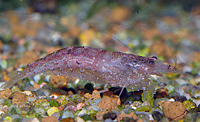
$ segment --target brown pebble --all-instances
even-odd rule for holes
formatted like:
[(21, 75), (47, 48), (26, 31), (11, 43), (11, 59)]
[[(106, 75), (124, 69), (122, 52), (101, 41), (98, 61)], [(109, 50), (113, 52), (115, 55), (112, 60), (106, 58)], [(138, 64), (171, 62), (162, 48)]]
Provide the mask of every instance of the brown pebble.
[(92, 93), (93, 100), (95, 100), (99, 98), (101, 98), (100, 93), (99, 94), (97, 90), (94, 90)]
[(40, 85), (36, 83), (34, 83), (33, 86), (35, 90), (40, 88)]
[(73, 92), (71, 91), (68, 92), (69, 95), (73, 95)]
[(114, 95), (113, 92), (114, 91), (106, 91), (108, 92), (104, 92), (103, 95), (104, 96), (106, 96), (110, 97), (110, 96)]
[(25, 102), (27, 102), (27, 98), (26, 94), (21, 93), (16, 91), (15, 93), (14, 91), (12, 102), (14, 104), (19, 105)]
[(102, 110), (110, 112), (114, 109), (118, 109), (117, 102), (115, 99), (108, 97), (103, 97), (102, 101), (98, 104), (98, 107)]
[(0, 98), (8, 99), (12, 94), (11, 90), (8, 88), (3, 91), (0, 91)]
[(85, 97), (83, 96), (87, 93), (85, 91), (81, 91), (80, 93), (80, 97)]
[(135, 122), (144, 122), (144, 120), (143, 119), (139, 119)]
[(59, 87), (60, 88), (65, 87), (68, 82), (68, 79), (63, 76), (61, 76), (51, 75), (49, 80), (49, 84), (52, 84), (54, 88), (55, 87)]
[(56, 117), (52, 116), (47, 116), (49, 117), (42, 118), (42, 122), (58, 122), (58, 119)]
[(72, 118), (65, 118), (60, 121), (64, 122), (74, 122), (74, 119)]
[[(131, 112), (130, 114), (119, 114), (117, 118), (117, 120), (118, 122), (122, 120), (123, 118), (127, 117), (132, 119), (137, 120), (138, 118), (135, 113)], [(139, 121), (141, 122), (141, 120)]]
[(186, 108), (185, 109), (184, 104), (178, 101), (176, 102), (167, 101), (165, 102), (161, 105), (163, 110), (163, 112), (166, 118), (167, 118), (173, 121), (177, 121), (183, 119), (187, 113)]
[(155, 95), (153, 96), (156, 98), (168, 98), (169, 96), (167, 88), (162, 88), (157, 90)]
[(87, 99), (91, 98), (92, 95), (88, 93), (87, 93), (83, 96)]

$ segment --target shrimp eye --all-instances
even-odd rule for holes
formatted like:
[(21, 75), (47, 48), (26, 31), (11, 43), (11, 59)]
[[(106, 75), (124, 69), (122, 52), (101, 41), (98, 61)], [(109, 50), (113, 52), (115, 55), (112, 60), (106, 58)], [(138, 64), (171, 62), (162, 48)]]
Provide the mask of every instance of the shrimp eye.
[(155, 64), (155, 61), (151, 60), (150, 59), (149, 64)]
[(157, 57), (156, 56), (152, 56), (152, 58), (157, 59)]

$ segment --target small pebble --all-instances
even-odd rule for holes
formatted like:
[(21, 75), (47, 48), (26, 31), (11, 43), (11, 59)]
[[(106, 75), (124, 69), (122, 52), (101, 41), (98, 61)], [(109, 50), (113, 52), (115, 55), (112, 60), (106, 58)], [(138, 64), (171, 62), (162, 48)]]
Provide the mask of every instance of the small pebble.
[(144, 106), (142, 106), (135, 109), (135, 111), (141, 112), (144, 111), (151, 111), (151, 110), (150, 106), (146, 105)]
[(97, 105), (103, 100), (101, 98), (97, 98), (99, 99), (91, 100), (90, 99), (89, 104), (92, 105)]
[(58, 101), (54, 99), (51, 99), (49, 102), (51, 107), (56, 106), (54, 107), (59, 107), (60, 105)]
[(7, 113), (1, 110), (0, 111), (0, 115), (4, 113)]
[(50, 96), (52, 92), (50, 89), (46, 89), (42, 88), (43, 89), (39, 89), (35, 92), (37, 96), (46, 96), (44, 97), (49, 96)]
[(191, 100), (187, 100), (183, 102), (184, 105), (187, 110), (189, 111), (196, 108), (196, 104)]
[(114, 120), (117, 118), (117, 114), (113, 112), (108, 113), (103, 115), (103, 120), (109, 119)]
[(60, 113), (59, 112), (55, 112), (50, 116), (55, 116), (53, 117), (57, 118), (57, 121), (59, 119), (60, 115)]
[(47, 110), (48, 117), (49, 115), (50, 117), (53, 113), (58, 112), (59, 112), (59, 109), (56, 107), (51, 107), (51, 108)]
[(82, 118), (78, 116), (75, 118), (76, 122), (85, 122), (83, 118), (82, 120)]
[(50, 116), (42, 118), (42, 122), (58, 122), (58, 119), (56, 117), (52, 116)]
[(2, 69), (6, 69), (7, 67), (7, 61), (5, 60), (0, 60), (0, 66)]
[(192, 113), (187, 113), (184, 119), (184, 122), (199, 122), (200, 118), (199, 114), (195, 112), (190, 112)]
[(4, 103), (5, 106), (6, 104), (9, 108), (12, 104), (12, 100), (10, 99), (6, 99)]
[(154, 111), (153, 110), (152, 115), (154, 119), (154, 120), (159, 121), (161, 121), (164, 116), (163, 117), (163, 113), (162, 115), (159, 111)]
[(42, 107), (38, 107), (34, 108), (35, 112), (40, 115), (45, 115), (46, 112), (44, 108)]
[(50, 107), (50, 103), (47, 101), (45, 101), (40, 104), (40, 105), (45, 108), (46, 108)]
[(7, 113), (9, 109), (10, 108), (6, 105), (4, 105), (2, 109), (5, 113)]
[(75, 117), (72, 112), (73, 111), (68, 110), (64, 112), (63, 113), (61, 116), (62, 119), (67, 118), (74, 118)]
[(0, 105), (3, 105), (5, 101), (5, 99), (1, 98), (0, 99)]
[(10, 116), (6, 116), (4, 119), (4, 121), (8, 122), (12, 122), (13, 120)]
[(24, 118), (22, 116), (18, 114), (15, 114), (10, 116), (15, 122), (18, 118)]
[(176, 102), (167, 101), (165, 102), (161, 105), (162, 107), (163, 112), (166, 118), (169, 118), (170, 120), (177, 121), (183, 119), (187, 113), (186, 108), (185, 109), (184, 104), (178, 101)]
[(65, 118), (60, 120), (63, 122), (74, 122), (74, 119), (72, 118)]
[(8, 88), (3, 91), (0, 91), (0, 98), (8, 99), (12, 94), (11, 90)]
[(36, 118), (25, 118), (21, 121), (24, 122), (41, 122)]
[(115, 122), (115, 121), (109, 118), (105, 120), (103, 121), (105, 122)]
[(19, 105), (25, 102), (27, 102), (27, 98), (26, 94), (21, 93), (16, 91), (15, 93), (14, 91), (12, 102), (14, 104)]
[(102, 110), (104, 110), (110, 112), (114, 109), (118, 109), (117, 102), (117, 101), (112, 98), (108, 97), (103, 97), (102, 101), (98, 104), (98, 107)]
[(26, 82), (25, 86), (23, 88), (24, 91), (34, 91), (34, 87), (31, 83), (30, 85), (30, 82)]
[(184, 96), (176, 96), (174, 97), (175, 101), (178, 101), (183, 102), (187, 100), (188, 99)]
[(24, 92), (20, 92), (26, 94), (27, 96), (31, 96), (32, 94), (32, 92), (30, 91), (22, 91)]
[(27, 96), (27, 101), (30, 102), (34, 102), (38, 99), (36, 95), (31, 95), (33, 96)]
[(86, 109), (82, 109), (78, 114), (78, 116), (81, 116), (79, 117), (86, 115), (87, 110)]
[(14, 94), (15, 91), (21, 92), (20, 91), (19, 87), (15, 86), (13, 86), (11, 90)]
[(126, 117), (130, 118), (134, 120), (137, 120), (138, 118), (135, 113), (131, 112), (130, 114), (120, 114), (117, 116), (117, 120), (118, 122), (122, 120), (122, 119)]

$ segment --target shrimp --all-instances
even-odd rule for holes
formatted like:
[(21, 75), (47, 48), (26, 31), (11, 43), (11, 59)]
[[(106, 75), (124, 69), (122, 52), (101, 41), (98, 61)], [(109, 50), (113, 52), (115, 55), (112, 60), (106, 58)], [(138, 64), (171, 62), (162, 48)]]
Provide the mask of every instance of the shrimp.
[(149, 80), (146, 79), (151, 75), (163, 76), (161, 73), (170, 72), (177, 72), (178, 70), (176, 67), (163, 63), (155, 57), (143, 57), (138, 55), (122, 53), (123, 52), (110, 52), (105, 50), (87, 47), (68, 47), (56, 51), (50, 54), (27, 65), (27, 67), (21, 72), (19, 72), (12, 78), (7, 82), (1, 86), (1, 89), (5, 89), (11, 87), (15, 84), (20, 80), (41, 73), (53, 74), (63, 76), (70, 76), (75, 78), (79, 78), (83, 80), (86, 80), (106, 85), (109, 84), (114, 87), (118, 86), (130, 88), (137, 90), (141, 90), (145, 86), (149, 85)]

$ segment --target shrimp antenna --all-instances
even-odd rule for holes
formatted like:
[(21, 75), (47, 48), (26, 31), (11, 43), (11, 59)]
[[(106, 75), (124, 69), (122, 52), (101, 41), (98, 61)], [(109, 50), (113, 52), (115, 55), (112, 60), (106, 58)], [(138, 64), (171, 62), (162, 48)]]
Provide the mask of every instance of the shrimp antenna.
[(104, 32), (109, 35), (115, 40), (127, 48), (132, 52), (133, 52), (133, 50), (125, 44), (118, 39), (114, 36), (111, 34), (107, 32)]
[(175, 66), (178, 73), (184, 76), (184, 75), (177, 67), (177, 58), (174, 54), (170, 46), (168, 45), (169, 48), (172, 55), (172, 58), (174, 61)]

